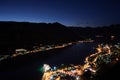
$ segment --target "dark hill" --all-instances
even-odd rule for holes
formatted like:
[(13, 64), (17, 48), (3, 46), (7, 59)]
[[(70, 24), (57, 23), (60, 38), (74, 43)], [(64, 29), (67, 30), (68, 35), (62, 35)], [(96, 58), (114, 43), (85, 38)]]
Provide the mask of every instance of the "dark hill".
[[(91, 38), (97, 41), (107, 42), (111, 42), (110, 37), (111, 35), (115, 36), (115, 39), (113, 39), (117, 42), (120, 41), (120, 24), (113, 25), (100, 27), (94, 27), (96, 28), (88, 27), (67, 27), (61, 24), (56, 22), (57, 23), (38, 23), (20, 22), (0, 22), (0, 54), (4, 53), (9, 54), (9, 52), (13, 52), (16, 48), (21, 48), (30, 49), (35, 45), (44, 44), (42, 45), (51, 44), (56, 44), (69, 42), (78, 40), (83, 39)], [(96, 37), (98, 36), (103, 36), (101, 37)]]
[(105, 26), (101, 27), (93, 27), (95, 28), (91, 27), (83, 27), (85, 28), (81, 27), (69, 27), (69, 29), (70, 29), (75, 33), (79, 35), (81, 37), (85, 39), (87, 38), (91, 38), (97, 41), (99, 41), (101, 37), (103, 43), (104, 42), (110, 42), (111, 35), (112, 36), (114, 36), (114, 41), (116, 42), (120, 41), (120, 24), (116, 24), (116, 25)]
[(0, 22), (0, 52), (6, 52), (6, 53), (11, 50), (12, 51), (17, 48), (30, 48), (34, 46), (32, 45), (41, 44), (55, 44), (67, 42), (74, 41), (79, 39), (80, 38), (69, 29), (63, 25), (59, 23), (55, 22), (57, 23), (47, 23), (49, 24), (43, 23), (36, 23), (20, 22)]

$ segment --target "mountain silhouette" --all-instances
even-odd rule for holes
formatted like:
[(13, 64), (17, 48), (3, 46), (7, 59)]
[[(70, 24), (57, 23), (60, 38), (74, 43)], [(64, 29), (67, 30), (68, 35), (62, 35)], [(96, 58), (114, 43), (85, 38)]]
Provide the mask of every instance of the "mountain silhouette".
[(56, 22), (54, 23), (37, 23), (21, 22), (0, 22), (0, 46), (1, 44), (0, 48), (0, 52), (3, 52), (8, 53), (8, 51), (13, 51), (17, 48), (21, 48), (30, 49), (35, 45), (44, 44), (42, 45), (55, 44), (64, 43), (78, 40), (79, 38), (79, 36), (78, 36), (71, 30), (65, 26), (61, 24)]
[[(116, 42), (120, 41), (120, 24), (113, 25), (100, 27), (74, 27), (69, 27), (61, 24), (57, 22), (53, 23), (39, 23), (21, 22), (14, 22), (10, 21), (6, 22), (2, 21), (0, 23), (0, 52), (1, 52), (0, 54), (5, 53), (3, 54), (8, 54), (14, 51), (15, 49), (20, 48), (24, 48), (30, 50), (28, 49), (33, 49), (33, 46), (42, 44), (45, 45), (54, 44), (58, 44), (65, 43), (73, 41), (89, 39), (90, 38), (96, 41), (109, 42), (111, 42), (110, 39), (111, 36), (115, 36), (115, 40)], [(95, 36), (102, 36), (102, 38), (100, 39), (97, 37)]]

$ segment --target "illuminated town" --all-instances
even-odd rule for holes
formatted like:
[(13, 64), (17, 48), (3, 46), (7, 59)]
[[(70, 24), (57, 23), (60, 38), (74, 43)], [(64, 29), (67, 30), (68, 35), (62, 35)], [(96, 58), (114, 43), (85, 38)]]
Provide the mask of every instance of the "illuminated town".
[(90, 79), (94, 78), (94, 76), (95, 76), (103, 72), (104, 72), (105, 68), (104, 71), (102, 68), (108, 65), (110, 66), (108, 67), (111, 67), (117, 63), (119, 62), (120, 56), (120, 43), (118, 43), (114, 45), (106, 44), (99, 44), (97, 48), (95, 49), (97, 50), (96, 53), (90, 55), (85, 58), (85, 63), (82, 65), (74, 65), (72, 64), (69, 66), (62, 65), (60, 69), (60, 66), (59, 68), (55, 67), (57, 66), (51, 67), (47, 64), (44, 64), (43, 67), (44, 73), (42, 79), (43, 80), (86, 80), (82, 78), (84, 77), (85, 78), (86, 76), (86, 72), (87, 73), (89, 72), (89, 74), (88, 73), (87, 75), (89, 75), (89, 80)]
[(120, 80), (120, 0), (0, 0), (0, 80)]
[(9, 55), (0, 55), (0, 61), (10, 58), (12, 58), (25, 55), (28, 54), (33, 54), (34, 53), (46, 51), (54, 49), (58, 49), (67, 47), (73, 45), (80, 43), (81, 43), (85, 42), (83, 43), (88, 42), (94, 42), (94, 40), (90, 40), (92, 39), (88, 40), (84, 40), (80, 41), (82, 40), (74, 42), (65, 43), (54, 45), (55, 44), (51, 45), (45, 45), (39, 44), (42, 46), (33, 46), (33, 50), (28, 50), (21, 48), (23, 49), (16, 49), (14, 53), (15, 54)]

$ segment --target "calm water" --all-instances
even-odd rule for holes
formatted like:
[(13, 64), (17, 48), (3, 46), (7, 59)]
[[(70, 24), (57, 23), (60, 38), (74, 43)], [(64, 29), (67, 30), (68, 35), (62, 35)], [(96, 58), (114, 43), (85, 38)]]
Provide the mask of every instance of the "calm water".
[[(40, 69), (44, 63), (46, 64), (50, 64), (51, 66), (53, 65), (70, 64), (81, 64), (83, 63), (86, 56), (95, 52), (94, 47), (95, 49), (96, 45), (95, 43), (79, 43), (81, 44), (74, 45), (63, 49), (50, 51), (42, 53), (43, 54), (50, 54), (48, 55), (39, 55), (38, 53), (33, 55), (27, 56), (25, 56), (20, 59), (16, 60), (17, 59), (11, 60), (9, 64), (8, 65), (6, 61), (6, 63), (0, 70), (0, 80), (41, 80), (42, 72), (41, 74)], [(2, 65), (1, 63), (0, 65)]]

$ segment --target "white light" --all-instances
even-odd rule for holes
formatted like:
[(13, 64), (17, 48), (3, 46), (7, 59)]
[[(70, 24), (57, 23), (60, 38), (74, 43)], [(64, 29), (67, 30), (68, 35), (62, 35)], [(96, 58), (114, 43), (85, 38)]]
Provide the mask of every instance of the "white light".
[(89, 70), (85, 69), (85, 73), (86, 72)]
[(97, 71), (91, 68), (89, 68), (89, 70), (95, 73)]
[(50, 78), (50, 80), (53, 80), (53, 75), (51, 75)]
[(77, 75), (76, 80), (80, 80), (80, 77), (78, 76)]
[(53, 67), (55, 71), (56, 69), (58, 68), (54, 66), (55, 67)]
[(51, 69), (51, 68), (48, 64), (44, 64), (43, 66), (44, 72), (45, 72)]

